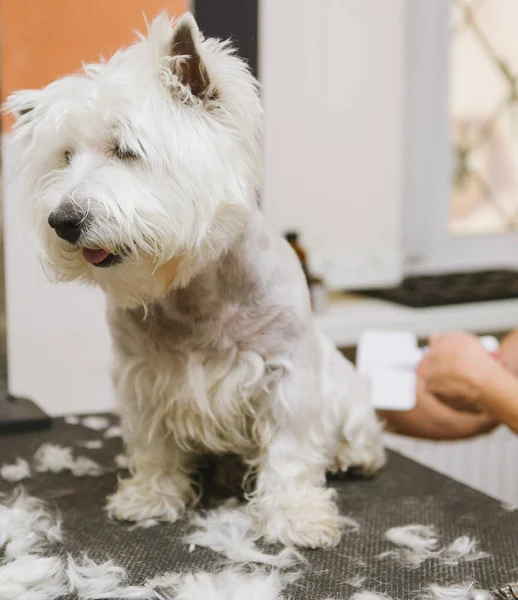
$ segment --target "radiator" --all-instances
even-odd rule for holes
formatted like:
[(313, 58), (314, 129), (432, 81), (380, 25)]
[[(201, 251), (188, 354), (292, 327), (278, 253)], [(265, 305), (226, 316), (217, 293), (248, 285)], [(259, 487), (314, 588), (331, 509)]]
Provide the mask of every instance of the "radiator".
[(501, 427), (492, 433), (472, 440), (449, 442), (436, 442), (416, 440), (393, 434), (386, 434), (386, 445), (412, 459), (499, 500), (507, 504), (518, 506), (518, 436), (505, 427)]

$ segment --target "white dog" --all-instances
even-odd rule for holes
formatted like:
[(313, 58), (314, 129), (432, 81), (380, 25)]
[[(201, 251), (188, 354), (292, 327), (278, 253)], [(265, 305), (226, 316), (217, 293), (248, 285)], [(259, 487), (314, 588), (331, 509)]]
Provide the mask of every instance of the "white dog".
[(317, 329), (312, 319), (308, 292), (300, 265), (287, 243), (268, 229), (258, 207), (261, 184), (261, 140), (262, 116), (257, 83), (227, 42), (203, 38), (192, 16), (188, 13), (173, 24), (165, 14), (153, 20), (147, 35), (103, 64), (85, 65), (83, 73), (65, 77), (38, 91), (20, 91), (11, 96), (6, 107), (18, 116), (13, 139), (21, 145), (23, 175), (32, 188), (31, 206), (37, 247), (43, 267), (56, 280), (80, 280), (99, 284), (109, 299), (109, 320), (117, 357), (115, 377), (131, 474), (109, 500), (108, 509), (114, 517), (127, 520), (159, 519), (173, 522), (196, 497), (192, 476), (197, 468), (197, 457), (204, 453), (240, 455), (255, 477), (248, 507), (260, 531), (268, 540), (311, 547), (335, 546), (340, 538), (340, 521), (333, 490), (326, 488), (326, 472), (358, 467), (370, 474), (384, 463), (380, 428), (369, 400), (352, 367)]

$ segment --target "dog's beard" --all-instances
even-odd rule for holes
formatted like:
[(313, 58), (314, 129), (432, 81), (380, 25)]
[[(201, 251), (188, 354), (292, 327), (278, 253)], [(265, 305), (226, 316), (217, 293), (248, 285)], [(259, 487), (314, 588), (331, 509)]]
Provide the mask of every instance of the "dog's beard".
[[(111, 220), (102, 215), (96, 222), (94, 218), (75, 245), (60, 239), (44, 220), (48, 210), (38, 208), (35, 213), (37, 245), (40, 260), (48, 276), (55, 281), (79, 281), (99, 285), (118, 305), (130, 308), (147, 304), (151, 301), (164, 297), (171, 289), (185, 287), (197, 274), (227, 251), (242, 230), (252, 209), (248, 204), (233, 204), (219, 207), (210, 221), (205, 216), (206, 230), (193, 235), (178, 236), (176, 229), (167, 227), (168, 219), (162, 213), (160, 219), (145, 222), (137, 216), (122, 218), (121, 222), (114, 219), (114, 211), (110, 211)], [(187, 223), (199, 220), (199, 214), (194, 212), (184, 217)], [(187, 224), (183, 233), (188, 234), (194, 227)], [(159, 220), (161, 227), (156, 226)]]

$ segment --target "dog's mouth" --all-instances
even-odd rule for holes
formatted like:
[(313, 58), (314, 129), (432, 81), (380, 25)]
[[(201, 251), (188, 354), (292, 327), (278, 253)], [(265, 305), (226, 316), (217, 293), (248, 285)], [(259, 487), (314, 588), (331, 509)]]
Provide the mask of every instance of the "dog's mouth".
[(98, 249), (82, 248), (82, 254), (85, 261), (90, 264), (96, 267), (102, 267), (104, 268), (113, 266), (119, 263), (123, 258), (118, 254), (109, 253), (106, 249)]

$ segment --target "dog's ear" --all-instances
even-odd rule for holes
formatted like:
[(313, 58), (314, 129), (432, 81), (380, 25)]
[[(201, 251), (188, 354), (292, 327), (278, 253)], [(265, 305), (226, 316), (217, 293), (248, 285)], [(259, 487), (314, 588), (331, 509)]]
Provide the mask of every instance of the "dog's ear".
[(27, 120), (31, 117), (27, 116), (36, 108), (38, 101), (39, 90), (22, 90), (12, 93), (7, 99), (2, 108), (2, 111), (13, 115), (18, 122), (21, 119)]
[(173, 30), (170, 51), (171, 57), (182, 57), (175, 68), (175, 71), (182, 83), (190, 88), (193, 95), (200, 98), (203, 97), (210, 83), (207, 71), (200, 54), (199, 46), (200, 48), (201, 36), (196, 21), (191, 13), (187, 11), (176, 23)]

